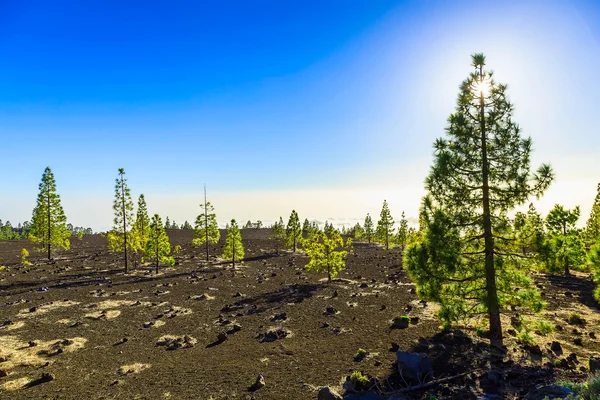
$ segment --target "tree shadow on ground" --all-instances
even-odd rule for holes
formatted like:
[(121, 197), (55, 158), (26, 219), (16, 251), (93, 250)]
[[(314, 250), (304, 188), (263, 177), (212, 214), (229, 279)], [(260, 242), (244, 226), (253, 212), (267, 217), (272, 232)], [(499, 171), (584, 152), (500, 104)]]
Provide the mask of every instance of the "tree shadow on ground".
[(164, 274), (143, 276), (135, 275), (128, 275), (133, 272), (146, 271), (154, 270), (154, 267), (139, 267), (135, 270), (131, 270), (126, 274), (122, 268), (95, 270), (84, 270), (80, 272), (66, 275), (61, 275), (55, 278), (30, 281), (19, 281), (7, 284), (0, 285), (0, 295), (2, 296), (23, 294), (37, 289), (44, 288), (47, 290), (56, 289), (73, 288), (77, 287), (106, 285), (107, 288), (155, 281), (172, 279), (193, 276), (200, 274), (214, 274), (219, 272), (223, 272), (223, 268), (204, 268)]
[[(404, 351), (412, 353), (421, 353), (427, 356), (431, 365), (431, 372), (420, 379), (411, 380), (409, 376), (399, 372), (398, 363), (394, 361), (388, 376), (376, 380), (372, 379), (370, 385), (378, 388), (378, 394), (383, 394), (381, 399), (388, 399), (391, 393), (417, 399), (428, 398), (475, 400), (480, 399), (482, 394), (489, 399), (520, 398), (532, 390), (538, 385), (551, 384), (556, 380), (555, 369), (547, 366), (534, 366), (522, 364), (511, 359), (508, 350), (491, 346), (485, 341), (480, 341), (471, 337), (459, 330), (440, 332), (428, 338), (420, 338), (409, 349), (399, 349), (395, 343), (389, 351)], [(494, 363), (494, 368), (490, 368), (490, 361)]]
[(547, 274), (546, 277), (549, 283), (556, 287), (567, 289), (568, 296), (576, 297), (580, 303), (595, 309), (600, 309), (600, 304), (593, 296), (595, 285), (592, 280), (582, 277), (574, 275), (561, 275)]
[(273, 309), (277, 308), (286, 303), (299, 303), (313, 296), (313, 293), (325, 287), (323, 284), (304, 283), (302, 284), (292, 284), (276, 290), (268, 292), (252, 297), (243, 298), (234, 303), (223, 308), (221, 312), (228, 312), (243, 309), (247, 309), (247, 314), (261, 313)]

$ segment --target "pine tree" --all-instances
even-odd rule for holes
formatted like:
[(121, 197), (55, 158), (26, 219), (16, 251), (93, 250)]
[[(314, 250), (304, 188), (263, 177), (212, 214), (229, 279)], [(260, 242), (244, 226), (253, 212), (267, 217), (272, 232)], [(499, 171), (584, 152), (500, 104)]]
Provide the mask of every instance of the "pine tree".
[(278, 254), (279, 252), (279, 243), (284, 241), (285, 239), (285, 225), (281, 217), (280, 216), (279, 222), (275, 222), (273, 225), (271, 229), (272, 229), (273, 238), (275, 242), (275, 249)]
[(293, 210), (288, 221), (286, 228), (286, 244), (291, 247), (292, 247), (294, 252), (296, 251), (297, 247), (302, 240), (302, 232), (297, 211)]
[(585, 264), (586, 256), (585, 245), (580, 237), (580, 232), (575, 225), (580, 216), (580, 210), (578, 206), (571, 210), (566, 209), (560, 205), (556, 204), (546, 217), (546, 223), (550, 236), (549, 240), (545, 243), (542, 256), (548, 269), (553, 272), (559, 269), (563, 269), (565, 275), (570, 275), (570, 267), (576, 267)]
[(325, 224), (323, 231), (326, 235), (330, 236), (337, 230), (334, 228), (332, 223), (328, 223), (328, 221), (326, 221)]
[(597, 188), (597, 192), (592, 208), (591, 212), (586, 224), (586, 236), (589, 243), (595, 243), (600, 237), (600, 182)]
[(159, 271), (159, 263), (163, 263), (169, 265), (174, 265), (175, 261), (173, 257), (169, 256), (171, 249), (169, 238), (163, 225), (160, 216), (155, 213), (150, 223), (149, 236), (145, 249), (145, 259), (153, 261), (155, 264), (157, 275)]
[(307, 217), (303, 223), (302, 228), (302, 235), (305, 239), (310, 233), (311, 229), (311, 225)]
[(207, 203), (206, 194), (206, 186), (204, 189), (204, 204), (199, 204), (203, 211), (196, 219), (195, 226), (195, 232), (196, 242), (199, 246), (204, 243), (206, 247), (206, 261), (209, 262), (209, 243), (217, 244), (220, 239), (220, 233), (217, 222), (216, 215), (214, 212), (214, 208), (209, 201)]
[(364, 238), (367, 239), (368, 243), (371, 243), (374, 237), (374, 226), (372, 220), (372, 219), (368, 213), (367, 215), (364, 224)]
[(115, 181), (115, 196), (113, 205), (113, 209), (115, 214), (113, 222), (113, 228), (107, 236), (110, 250), (116, 252), (123, 251), (124, 255), (124, 260), (125, 272), (128, 272), (128, 249), (131, 248), (131, 243), (128, 243), (128, 234), (130, 230), (133, 219), (133, 211), (134, 207), (129, 187), (128, 187), (124, 169), (120, 168), (118, 172), (119, 177)]
[(188, 230), (194, 229), (192, 227), (187, 220), (186, 220), (183, 225), (181, 229)]
[[(132, 244), (131, 247), (134, 253), (144, 252), (150, 236), (150, 219), (148, 215), (147, 206), (144, 195), (142, 193), (138, 199), (138, 205), (135, 222), (129, 236)], [(137, 262), (137, 257), (135, 257), (135, 262)]]
[(246, 224), (243, 227), (243, 229), (251, 229), (253, 226), (252, 222), (250, 221), (252, 220), (248, 220)]
[(590, 249), (589, 255), (589, 260), (595, 283), (597, 284), (594, 292), (594, 296), (597, 301), (600, 301), (600, 238), (599, 236), (596, 242)]
[(400, 221), (400, 225), (396, 236), (396, 240), (398, 244), (402, 251), (404, 251), (408, 238), (408, 221), (406, 220), (404, 210), (402, 213), (402, 218)]
[(169, 218), (167, 215), (165, 222), (164, 228), (167, 229), (171, 229), (171, 223)]
[(393, 237), (394, 227), (393, 229), (394, 221), (392, 217), (386, 199), (384, 201), (380, 215), (380, 219), (378, 222), (376, 232), (376, 237), (379, 242), (385, 244), (386, 250), (389, 250), (389, 246), (390, 238)]
[(546, 239), (545, 224), (544, 220), (534, 207), (533, 202), (529, 206), (527, 213), (517, 212), (515, 215), (513, 223), (519, 250), (524, 257), (538, 257)]
[(242, 242), (242, 237), (236, 221), (232, 218), (226, 237), (223, 252), (222, 258), (228, 260), (232, 260), (232, 267), (235, 268), (236, 261), (243, 262), (245, 254)]
[(512, 121), (513, 107), (506, 98), (506, 85), (494, 82), (491, 72), (484, 71), (485, 57), (481, 54), (472, 55), (474, 71), (461, 85), (455, 113), (450, 115), (446, 129), (447, 137), (435, 141), (434, 162), (425, 183), (429, 194), (424, 198), (421, 216), (423, 239), (406, 250), (404, 263), (411, 277), (416, 282), (419, 295), (441, 304), (440, 315), (447, 326), (453, 321), (479, 313), (488, 313), (490, 339), (494, 344), (502, 341), (502, 331), (500, 317), (501, 306), (508, 304), (528, 306), (538, 311), (542, 305), (539, 294), (526, 274), (529, 264), (513, 250), (513, 238), (506, 238), (501, 235), (510, 224), (506, 213), (527, 201), (531, 195), (540, 196), (552, 182), (553, 174), (550, 166), (542, 165), (535, 174), (530, 171), (531, 138), (521, 138), (519, 126)]
[[(61, 204), (60, 197), (57, 193), (54, 176), (50, 168), (46, 167), (40, 184), (36, 207), (34, 208), (29, 233), (29, 239), (34, 243), (41, 243), (47, 252), (47, 256), (49, 260), (52, 258), (52, 249), (62, 248), (66, 250), (70, 248), (70, 243), (69, 238), (71, 234), (66, 227), (66, 218)], [(12, 238), (12, 228), (7, 221), (10, 230), (10, 234)]]
[[(327, 272), (329, 281), (335, 278), (338, 274), (346, 265), (346, 258), (348, 251), (344, 247), (343, 240), (339, 231), (333, 230), (330, 236), (319, 230), (305, 243), (305, 249), (311, 260), (306, 264), (305, 268), (310, 271), (323, 272)], [(351, 247), (351, 239), (348, 239), (347, 247)]]
[(359, 224), (361, 223), (356, 223), (356, 224), (353, 228), (353, 235), (355, 239), (360, 239), (364, 236), (364, 232), (365, 234), (363, 227)]

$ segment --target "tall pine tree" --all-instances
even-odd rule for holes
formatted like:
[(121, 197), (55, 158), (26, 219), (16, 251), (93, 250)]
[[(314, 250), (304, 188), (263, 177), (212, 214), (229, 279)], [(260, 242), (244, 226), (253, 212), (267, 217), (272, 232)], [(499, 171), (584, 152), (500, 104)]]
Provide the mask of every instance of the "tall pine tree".
[(195, 226), (195, 230), (194, 234), (197, 239), (198, 244), (205, 244), (206, 257), (206, 261), (209, 262), (209, 243), (217, 244), (220, 239), (220, 233), (217, 222), (216, 215), (214, 212), (214, 208), (209, 201), (207, 203), (206, 190), (206, 186), (204, 189), (204, 203), (199, 205), (203, 211), (196, 219)]
[(546, 264), (546, 267), (552, 272), (562, 269), (565, 275), (570, 275), (570, 267), (577, 267), (585, 264), (586, 258), (585, 244), (580, 237), (580, 230), (575, 227), (580, 215), (580, 210), (578, 206), (571, 210), (565, 209), (563, 206), (556, 204), (546, 217), (546, 223), (550, 237), (544, 244), (542, 250), (542, 257)]
[(401, 216), (402, 216), (396, 237), (396, 240), (402, 251), (404, 251), (408, 238), (408, 222), (406, 219), (404, 211), (403, 211)]
[(240, 230), (235, 219), (232, 219), (229, 228), (228, 228), (222, 255), (223, 259), (230, 260), (232, 261), (232, 268), (235, 268), (236, 261), (241, 262), (243, 261), (245, 254), (242, 242), (242, 238)]
[(114, 215), (113, 224), (113, 228), (107, 237), (109, 244), (109, 248), (113, 251), (123, 251), (125, 271), (128, 272), (128, 250), (131, 246), (131, 243), (128, 243), (128, 234), (134, 221), (133, 216), (134, 205), (131, 196), (130, 190), (127, 184), (127, 180), (125, 177), (125, 172), (123, 168), (119, 168), (118, 173), (118, 178), (115, 179), (115, 195), (113, 205)]
[(386, 250), (389, 250), (389, 244), (390, 240), (393, 236), (394, 228), (393, 229), (394, 222), (386, 200), (385, 199), (380, 214), (380, 218), (377, 225), (376, 233), (376, 237), (379, 242), (385, 244)]
[(591, 212), (586, 224), (586, 235), (588, 242), (593, 244), (600, 239), (600, 182), (597, 188), (597, 193), (593, 204)]
[(370, 244), (374, 237), (374, 225), (372, 221), (372, 219), (368, 213), (367, 215), (364, 222), (364, 231), (363, 236)]
[[(147, 206), (144, 195), (141, 193), (138, 199), (138, 204), (135, 222), (129, 236), (131, 244), (131, 248), (136, 254), (139, 252), (144, 252), (150, 235), (150, 219), (148, 215)], [(135, 262), (137, 262), (137, 255), (135, 258)]]
[(295, 210), (292, 210), (288, 223), (286, 227), (286, 244), (291, 247), (292, 247), (294, 252), (296, 251), (298, 245), (302, 240), (302, 232), (298, 214)]
[[(71, 235), (66, 226), (66, 218), (61, 204), (60, 197), (57, 193), (55, 179), (50, 167), (45, 168), (39, 188), (39, 192), (36, 205), (33, 212), (29, 234), (29, 239), (34, 243), (41, 243), (47, 252), (47, 256), (49, 260), (52, 258), (52, 249), (62, 248), (66, 250), (70, 248), (70, 242), (69, 238)], [(9, 222), (7, 222), (8, 229), (12, 237), (12, 228)]]
[(527, 201), (531, 195), (540, 196), (549, 186), (554, 176), (550, 165), (543, 165), (533, 174), (530, 167), (531, 139), (521, 137), (520, 127), (512, 120), (513, 106), (507, 101), (507, 85), (494, 82), (492, 73), (484, 70), (485, 56), (476, 53), (472, 58), (473, 71), (461, 85), (456, 110), (448, 119), (447, 136), (436, 140), (434, 146), (434, 161), (426, 181), (426, 188), (429, 193), (424, 199), (421, 216), (425, 231), (420, 242), (412, 245), (406, 253), (404, 262), (422, 297), (438, 302), (441, 306), (440, 316), (447, 325), (453, 321), (479, 313), (488, 313), (490, 339), (494, 343), (502, 342), (501, 307), (509, 303), (540, 309), (541, 303), (539, 294), (527, 276), (527, 263), (514, 248), (514, 238), (502, 236), (510, 224), (506, 213)]

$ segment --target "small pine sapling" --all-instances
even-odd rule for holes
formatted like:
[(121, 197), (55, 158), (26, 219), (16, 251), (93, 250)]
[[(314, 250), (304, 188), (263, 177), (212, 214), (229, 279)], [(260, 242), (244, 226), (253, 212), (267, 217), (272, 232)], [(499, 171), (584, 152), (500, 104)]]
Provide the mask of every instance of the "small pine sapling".
[(163, 263), (169, 265), (174, 265), (175, 261), (173, 257), (169, 256), (171, 249), (169, 238), (163, 225), (159, 215), (155, 214), (152, 219), (150, 225), (150, 229), (148, 241), (146, 244), (145, 253), (145, 259), (155, 262), (156, 274), (158, 274), (159, 268), (159, 263)]
[(347, 244), (345, 247), (340, 232), (335, 230), (329, 238), (323, 231), (317, 231), (305, 244), (305, 249), (311, 260), (306, 264), (305, 268), (310, 271), (323, 272), (327, 272), (328, 276), (328, 282), (335, 278), (339, 272), (345, 268), (346, 262), (346, 257), (348, 253)]
[(228, 260), (232, 260), (232, 268), (235, 269), (235, 265), (236, 261), (243, 262), (245, 254), (242, 242), (242, 236), (236, 221), (233, 218), (227, 231), (227, 235), (225, 241), (222, 258)]

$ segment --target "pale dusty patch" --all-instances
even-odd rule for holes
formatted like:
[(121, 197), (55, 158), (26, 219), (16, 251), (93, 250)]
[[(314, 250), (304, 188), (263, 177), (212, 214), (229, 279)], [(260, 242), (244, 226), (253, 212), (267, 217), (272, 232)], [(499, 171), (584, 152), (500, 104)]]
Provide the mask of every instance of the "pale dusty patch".
[(186, 335), (182, 336), (168, 335), (164, 335), (157, 340), (156, 345), (161, 346), (166, 346), (168, 349), (173, 350), (181, 348), (186, 348), (193, 347), (197, 343), (197, 339), (193, 337)]
[(105, 310), (103, 311), (99, 311), (86, 314), (85, 315), (84, 317), (87, 318), (95, 320), (106, 319), (112, 319), (118, 317), (121, 313), (121, 311), (117, 310)]
[(198, 295), (194, 295), (189, 298), (192, 300), (197, 300), (202, 301), (209, 300), (213, 300), (216, 298), (213, 296), (211, 296), (205, 293), (206, 294)]
[[(99, 310), (104, 310), (118, 308), (125, 306), (130, 306), (134, 305), (138, 303), (137, 301), (129, 300), (108, 300), (97, 303), (95, 308)], [(141, 303), (138, 305), (142, 305)]]
[(23, 318), (27, 318), (36, 317), (47, 313), (54, 310), (62, 308), (72, 307), (81, 303), (74, 301), (54, 301), (54, 302), (43, 304), (34, 308), (34, 311), (29, 311), (34, 307), (27, 309), (23, 309), (19, 312), (18, 317)]
[(2, 384), (1, 388), (6, 391), (15, 391), (23, 388), (33, 380), (28, 377), (22, 377), (24, 378), (20, 378), (10, 381), (6, 382)]
[(7, 331), (11, 331), (19, 329), (25, 326), (25, 324), (23, 321), (19, 321), (9, 325), (5, 325), (1, 327), (0, 326), (0, 331), (4, 330)]
[(57, 320), (56, 323), (66, 325), (70, 325), (74, 322), (72, 320), (68, 319), (60, 319), (62, 320)]
[(136, 363), (134, 364), (121, 366), (118, 371), (119, 375), (136, 374), (142, 372), (142, 371), (150, 368), (151, 366), (150, 364)]
[(144, 327), (150, 327), (157, 328), (165, 325), (166, 324), (164, 321), (160, 320), (156, 320), (154, 321), (146, 322), (144, 325)]
[(50, 357), (64, 353), (71, 352), (83, 348), (88, 339), (78, 337), (67, 339), (62, 339), (44, 342), (42, 341), (35, 341), (36, 345), (32, 346), (27, 342), (22, 341), (16, 336), (0, 336), (0, 358), (7, 360), (0, 363), (0, 369), (4, 369), (8, 370), (16, 367), (25, 366), (40, 366), (52, 361), (45, 357)]

